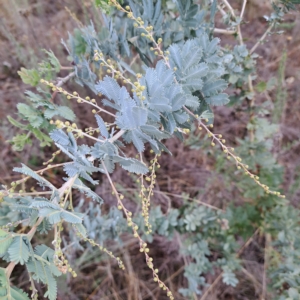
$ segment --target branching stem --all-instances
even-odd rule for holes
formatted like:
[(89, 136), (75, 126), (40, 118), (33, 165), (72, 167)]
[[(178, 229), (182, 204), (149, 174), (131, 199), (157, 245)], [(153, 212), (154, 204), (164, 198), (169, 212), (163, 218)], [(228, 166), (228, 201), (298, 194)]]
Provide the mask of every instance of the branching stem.
[(114, 194), (117, 199), (118, 203), (118, 208), (122, 209), (126, 217), (128, 224), (128, 226), (132, 228), (134, 235), (139, 241), (140, 248), (140, 252), (144, 252), (144, 253), (146, 260), (147, 266), (151, 269), (153, 273), (153, 277), (154, 281), (158, 283), (163, 289), (167, 291), (167, 295), (171, 298), (169, 299), (174, 299), (171, 292), (164, 282), (162, 282), (157, 274), (158, 273), (158, 269), (154, 269), (153, 260), (148, 254), (149, 250), (149, 248), (147, 248), (147, 244), (143, 241), (138, 232), (138, 227), (132, 220), (132, 213), (126, 209), (113, 182), (106, 167), (104, 163), (102, 165), (106, 173), (106, 175), (108, 179)]
[(232, 16), (232, 18), (233, 16), (235, 20), (236, 16), (235, 13), (232, 7), (228, 1), (226, 0), (222, 0), (222, 1), (226, 7), (227, 7), (230, 12)]
[[(72, 177), (66, 182), (65, 182), (59, 190), (59, 197), (62, 197), (64, 193), (67, 189), (71, 188), (75, 181), (77, 177), (77, 175), (73, 177)], [(31, 240), (36, 232), (37, 228), (42, 222), (44, 219), (44, 217), (39, 217), (36, 223), (35, 224), (27, 234), (26, 234), (29, 241)], [(14, 262), (10, 262), (6, 268), (6, 271), (5, 271), (7, 278), (10, 278), (12, 272), (16, 264)]]

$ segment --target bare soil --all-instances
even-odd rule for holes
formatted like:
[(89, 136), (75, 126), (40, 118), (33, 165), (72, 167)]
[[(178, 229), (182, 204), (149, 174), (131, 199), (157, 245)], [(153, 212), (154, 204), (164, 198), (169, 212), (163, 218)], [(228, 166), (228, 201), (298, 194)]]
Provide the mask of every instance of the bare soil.
[[(60, 39), (68, 39), (67, 32), (71, 32), (76, 25), (76, 20), (72, 19), (64, 7), (66, 6), (82, 23), (87, 24), (88, 20), (96, 17), (89, 2), (81, 0), (71, 1), (67, 0), (57, 1), (28, 1), (0, 0), (0, 157), (0, 182), (7, 185), (17, 176), (10, 170), (21, 161), (34, 168), (51, 157), (52, 150), (47, 148), (40, 150), (37, 143), (24, 149), (21, 153), (13, 151), (7, 140), (13, 137), (16, 131), (6, 120), (7, 115), (16, 116), (16, 104), (24, 100), (24, 91), (30, 87), (22, 83), (16, 72), (23, 66), (27, 68), (33, 67), (42, 56), (41, 48), (52, 49), (64, 65), (69, 66), (65, 52), (60, 44)], [(293, 12), (286, 16), (284, 22), (286, 26), (284, 34), (276, 34), (269, 36), (264, 44), (256, 50), (260, 57), (257, 63), (257, 78), (255, 82), (266, 81), (272, 77), (278, 77), (278, 69), (285, 48), (288, 54), (283, 85), (288, 90), (281, 118), (276, 153), (281, 164), (286, 167), (284, 189), (288, 193), (291, 186), (299, 182), (300, 154), (300, 103), (299, 99), (300, 89), (300, 61), (299, 57), (300, 43), (300, 12)], [(91, 258), (76, 279), (65, 278), (59, 286), (59, 299), (130, 299), (167, 299), (151, 279), (151, 275), (145, 266), (143, 255), (139, 253), (139, 247), (131, 237), (124, 237), (126, 244), (124, 258), (127, 271), (122, 274), (113, 262), (103, 263), (95, 258)], [(194, 195), (204, 187), (214, 168), (214, 159), (205, 152), (190, 149), (175, 138), (166, 143), (174, 156), (163, 155), (161, 159), (161, 169), (157, 176), (157, 190), (179, 195), (184, 192)], [(239, 274), (240, 284), (234, 289), (220, 283), (215, 286), (208, 299), (242, 299), (259, 299), (260, 285), (255, 281), (260, 280), (263, 267), (262, 240), (257, 236), (242, 257), (246, 262), (245, 268), (252, 277), (242, 272)], [(183, 267), (184, 263), (179, 253), (176, 239), (169, 241), (157, 236), (150, 247), (157, 264), (163, 270), (162, 274), (170, 286), (184, 286)], [(229, 108), (215, 108), (215, 131), (221, 133), (229, 143), (235, 144), (236, 137), (244, 137), (247, 120), (245, 113)], [(262, 15), (270, 13), (270, 6), (261, 1), (250, 1), (245, 15), (245, 24), (241, 26), (245, 42), (250, 49), (266, 30), (267, 24)], [(226, 201), (230, 201), (231, 193), (224, 188), (220, 189), (221, 182), (216, 178), (213, 190), (207, 191), (204, 201), (218, 206), (226, 205)], [(88, 126), (93, 114), (76, 104), (72, 104), (83, 128)], [(169, 199), (174, 207), (179, 207), (182, 203), (180, 198), (161, 196), (154, 197), (154, 202), (166, 209)], [(116, 201), (105, 191), (109, 190), (109, 183), (100, 176), (101, 184), (96, 191), (102, 194), (106, 193), (105, 202), (107, 207)], [(131, 179), (125, 179), (125, 173), (119, 168), (113, 175), (113, 180), (127, 187), (133, 186)], [(300, 203), (300, 190), (297, 186), (288, 196), (297, 208)], [(276, 92), (265, 93), (256, 99), (256, 106), (266, 99), (275, 100)], [(20, 277), (15, 279), (21, 287), (27, 286), (27, 277), (20, 271)], [(221, 35), (223, 45), (234, 44), (234, 38)], [(57, 186), (61, 184), (54, 174), (50, 177)], [(212, 283), (218, 274), (208, 276), (208, 282)], [(89, 91), (81, 89), (81, 95), (88, 95)], [(72, 91), (72, 83), (68, 83), (66, 88)], [(184, 299), (180, 294), (176, 294), (175, 299)], [(230, 1), (236, 3), (236, 9), (240, 7), (239, 1)], [(62, 70), (61, 78), (68, 73)]]

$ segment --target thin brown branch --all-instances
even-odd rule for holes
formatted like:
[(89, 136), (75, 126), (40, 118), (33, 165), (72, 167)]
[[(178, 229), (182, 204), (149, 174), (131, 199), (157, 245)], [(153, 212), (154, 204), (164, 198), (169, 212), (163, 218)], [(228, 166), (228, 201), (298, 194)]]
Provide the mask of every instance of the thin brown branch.
[[(232, 17), (236, 22), (237, 18), (235, 14), (234, 10), (230, 4), (227, 0), (222, 0), (224, 4), (228, 9)], [(239, 43), (241, 45), (243, 45), (243, 39), (241, 31), (240, 24), (239, 25), (238, 23), (236, 32), (238, 37)], [(243, 16), (245, 9), (247, 1), (245, 0), (244, 1), (241, 16)], [(242, 17), (241, 20), (239, 21), (242, 21)]]
[(222, 0), (225, 6), (227, 7), (231, 14), (234, 18), (235, 20), (236, 16), (235, 13), (232, 7), (228, 1), (226, 0)]
[(243, 3), (240, 15), (240, 19), (242, 20), (244, 15), (246, 6), (247, 4), (247, 0), (244, 0)]
[(250, 52), (251, 55), (264, 40), (271, 31), (275, 24), (274, 21), (273, 24), (272, 22), (266, 31), (257, 42), (251, 49)]
[[(205, 300), (207, 296), (211, 291), (217, 284), (220, 280), (221, 279), (224, 272), (221, 272), (218, 276), (205, 292), (200, 299), (201, 300)], [(240, 249), (236, 255), (236, 257), (239, 257), (248, 246), (250, 245), (258, 231), (260, 230), (258, 228), (254, 233)]]
[[(153, 193), (164, 195), (166, 195), (178, 198), (183, 198), (195, 202), (212, 209), (215, 210), (223, 211), (224, 212), (222, 209), (212, 205), (204, 202), (200, 200), (188, 197), (185, 197), (182, 195), (175, 194), (167, 192), (161, 191), (153, 190)], [(139, 189), (131, 188), (119, 188), (120, 191), (135, 191)]]
[(228, 35), (232, 35), (237, 33), (238, 32), (234, 30), (230, 30), (224, 29), (214, 28), (214, 33), (218, 33)]
[(261, 300), (266, 300), (267, 298), (267, 280), (266, 276), (268, 261), (268, 256), (269, 246), (271, 243), (271, 235), (267, 233), (265, 236), (265, 241), (264, 258), (264, 262), (263, 279), (263, 284), (262, 282), (263, 287)]
[(210, 285), (203, 295), (201, 296), (200, 300), (202, 300), (206, 299), (207, 296), (218, 283), (222, 277), (223, 273), (224, 272), (221, 272), (211, 285)]
[[(75, 72), (71, 72), (70, 74), (65, 77), (60, 79), (57, 84), (57, 85), (55, 86), (60, 87), (73, 77), (75, 76)], [(52, 94), (51, 101), (53, 102), (56, 95), (58, 91), (57, 90)]]

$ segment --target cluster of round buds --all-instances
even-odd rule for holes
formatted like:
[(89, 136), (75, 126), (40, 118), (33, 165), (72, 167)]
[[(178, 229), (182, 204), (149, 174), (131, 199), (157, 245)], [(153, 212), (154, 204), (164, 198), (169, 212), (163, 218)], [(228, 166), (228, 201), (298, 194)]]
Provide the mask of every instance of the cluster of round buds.
[[(137, 180), (137, 182), (141, 182), (141, 186), (139, 196), (141, 198), (142, 202), (142, 215), (144, 219), (145, 225), (145, 227), (149, 230), (147, 230), (146, 234), (150, 234), (152, 231), (152, 226), (149, 221), (149, 211), (151, 196), (153, 196), (153, 191), (156, 181), (156, 174), (155, 172), (156, 168), (160, 168), (160, 166), (157, 158), (161, 155), (156, 155), (153, 160), (150, 161), (151, 164), (149, 168), (150, 172), (151, 172), (150, 175), (145, 177), (145, 179), (142, 175), (141, 178)], [(144, 184), (144, 178), (147, 183), (148, 183), (148, 187), (147, 188)], [(153, 153), (153, 150), (150, 151)]]
[(134, 27), (137, 28), (144, 30), (141, 34), (141, 36), (146, 38), (150, 40), (155, 46), (156, 47), (151, 47), (150, 50), (154, 51), (154, 54), (157, 55), (161, 56), (166, 62), (169, 60), (167, 56), (168, 55), (167, 51), (164, 56), (164, 54), (162, 50), (161, 50), (159, 46), (162, 42), (162, 38), (159, 38), (156, 42), (153, 36), (154, 32), (153, 31), (153, 26), (149, 25), (150, 26), (145, 26), (145, 24), (141, 17), (135, 17), (129, 6), (126, 6), (125, 9), (115, 0), (110, 0), (109, 3), (114, 6), (119, 10), (120, 10), (125, 13), (126, 13), (128, 18), (134, 20)]
[(52, 154), (52, 158), (45, 162), (43, 162), (43, 165), (47, 165), (53, 162), (57, 155), (61, 153), (61, 150), (59, 150), (57, 151)]
[(185, 128), (181, 130), (186, 134), (189, 134), (190, 133), (190, 129)]
[(122, 79), (124, 84), (127, 84), (126, 83), (131, 85), (134, 86), (130, 79), (123, 76), (122, 72), (117, 69), (117, 63), (109, 59), (106, 60), (103, 54), (97, 50), (94, 50), (94, 60), (97, 61), (101, 61), (100, 64), (101, 67), (105, 67), (106, 68), (106, 72), (111, 75), (114, 79)]
[(97, 61), (102, 61), (104, 57), (103, 53), (98, 51), (96, 48), (94, 51), (94, 60)]
[(153, 274), (153, 280), (158, 283), (160, 288), (162, 288), (165, 292), (167, 289), (167, 295), (168, 295), (170, 299), (174, 299), (174, 298), (171, 292), (165, 284), (159, 279), (158, 272), (159, 272), (158, 269), (154, 269), (153, 258), (149, 256), (150, 249), (148, 247), (147, 243), (144, 242), (139, 236), (134, 227), (134, 236), (138, 238), (139, 238), (140, 244), (140, 252), (145, 254), (146, 262), (148, 267), (152, 270)]
[(94, 128), (90, 127), (89, 128), (85, 128), (85, 133), (91, 136), (97, 133), (100, 133), (100, 130), (98, 128)]
[(127, 221), (127, 225), (132, 228), (134, 234), (134, 238), (135, 237), (140, 239), (138, 232), (139, 227), (138, 226), (137, 224), (133, 222), (132, 217), (132, 212), (126, 209), (122, 202), (123, 198), (124, 200), (124, 195), (123, 195), (119, 193), (115, 194), (114, 190), (111, 195), (117, 195), (118, 205), (117, 207), (119, 210), (123, 210), (124, 213), (126, 217)]
[(117, 196), (118, 204), (118, 209), (123, 210), (124, 213), (127, 219), (128, 226), (133, 228), (132, 229), (135, 237), (139, 240), (140, 248), (140, 252), (143, 252), (145, 256), (148, 267), (152, 270), (155, 283), (156, 281), (162, 289), (167, 291), (167, 295), (168, 295), (170, 299), (174, 299), (174, 298), (171, 292), (167, 287), (159, 278), (157, 274), (158, 273), (158, 269), (154, 269), (153, 263), (152, 262), (152, 258), (150, 258), (148, 254), (150, 250), (147, 246), (147, 245), (138, 234), (138, 227), (132, 220), (132, 213), (126, 209), (122, 202), (124, 198), (122, 194), (118, 193), (108, 173), (107, 174), (110, 183), (113, 190), (112, 194)]
[[(95, 61), (101, 60), (100, 66), (108, 68), (106, 69), (107, 73), (111, 74), (113, 78), (118, 79), (120, 78), (123, 79), (123, 82), (132, 85), (132, 90), (131, 88), (132, 93), (136, 93), (137, 97), (142, 101), (146, 99), (146, 98), (143, 94), (146, 88), (145, 86), (141, 85), (139, 81), (138, 80), (142, 78), (142, 74), (138, 73), (137, 75), (136, 73), (137, 82), (136, 80), (133, 84), (130, 79), (125, 78), (122, 73), (118, 70), (117, 71), (117, 66), (114, 65), (113, 61), (110, 59), (105, 60), (103, 54), (98, 52), (98, 50), (94, 50), (94, 57)], [(93, 110), (93, 113), (96, 113), (96, 110)]]
[[(0, 227), (2, 229), (6, 230), (12, 227), (16, 227), (22, 223), (24, 221), (20, 220), (15, 222), (9, 223), (7, 223), (7, 224)], [(1, 198), (1, 194), (0, 196)]]
[[(88, 101), (85, 103), (91, 103), (95, 108), (97, 105), (97, 103), (95, 99), (91, 99), (90, 97), (85, 97), (85, 99), (83, 100)], [(99, 95), (100, 97), (100, 94)]]
[[(90, 105), (100, 111), (102, 110), (97, 104), (95, 99), (90, 99), (90, 97), (83, 98), (79, 96), (79, 94), (75, 91), (72, 93), (69, 92), (65, 90), (61, 87), (55, 86), (53, 83), (43, 79), (41, 79), (40, 82), (52, 88), (52, 90), (60, 93), (66, 96), (67, 99), (70, 100), (72, 99), (77, 101), (79, 103), (85, 103)], [(95, 112), (93, 111), (91, 112), (95, 113), (96, 113), (96, 109)], [(50, 124), (54, 124), (52, 123), (50, 122)]]
[[(147, 38), (153, 43), (154, 47), (150, 47), (150, 51), (154, 51), (154, 54), (159, 56), (164, 60), (166, 65), (170, 68), (169, 59), (168, 55), (169, 56), (170, 52), (165, 50), (165, 54), (161, 49), (160, 44), (163, 42), (162, 38), (158, 38), (157, 42), (154, 38), (153, 26), (144, 26), (144, 22), (141, 17), (135, 17), (131, 11), (129, 6), (124, 9), (121, 6), (116, 0), (110, 0), (111, 5), (115, 6), (118, 9), (122, 11), (127, 14), (128, 18), (135, 20), (134, 27), (144, 30), (145, 31), (141, 33), (141, 36)], [(178, 70), (174, 67), (174, 71)]]
[(86, 97), (85, 98), (86, 101), (90, 101), (92, 103), (96, 103), (96, 100), (94, 99), (92, 99), (88, 96)]
[(51, 124), (55, 124), (58, 129), (62, 129), (65, 128), (67, 132), (75, 132), (74, 137), (83, 137), (83, 133), (81, 129), (78, 129), (77, 125), (76, 123), (72, 123), (72, 124), (68, 121), (64, 122), (59, 120), (53, 121), (55, 120), (51, 120), (50, 123)]
[(154, 282), (157, 282), (160, 288), (167, 292), (167, 296), (172, 300), (174, 300), (174, 296), (173, 296), (171, 291), (168, 288), (159, 278), (158, 274), (159, 270), (158, 269), (154, 269), (153, 260), (153, 258), (149, 256), (147, 256), (146, 259), (147, 266), (151, 269), (152, 269), (153, 273), (153, 278)]
[[(153, 27), (151, 26), (144, 27), (144, 23), (140, 17), (136, 18), (133, 15), (132, 17), (136, 22), (134, 25), (135, 27), (143, 29), (146, 32), (142, 32), (141, 35), (142, 36), (149, 39), (152, 43), (153, 43), (154, 47), (150, 47), (150, 50), (155, 52), (154, 53), (154, 54), (161, 57), (165, 62), (168, 67), (170, 67), (169, 62), (168, 63), (169, 59), (170, 52), (168, 51), (163, 52), (161, 49), (160, 45), (163, 41), (162, 38), (158, 38), (157, 41), (154, 39), (153, 32)], [(177, 68), (173, 70), (175, 71), (178, 69)]]
[(26, 177), (22, 179), (19, 179), (21, 180), (11, 182), (11, 187), (9, 191), (11, 192), (15, 192), (14, 191), (18, 185), (22, 183), (27, 181), (29, 178), (30, 177)]
[(142, 252), (149, 253), (150, 249), (147, 247), (147, 243), (145, 243), (142, 241), (140, 241), (140, 252)]
[(56, 238), (52, 243), (54, 244), (55, 250), (54, 259), (54, 263), (61, 272), (65, 274), (68, 272), (75, 278), (77, 275), (75, 271), (74, 271), (69, 263), (69, 262), (65, 257), (61, 248), (61, 231), (63, 231), (63, 226), (61, 221), (57, 226), (57, 230), (55, 238)]
[(164, 56), (164, 53), (160, 48), (156, 47), (155, 48), (151, 47), (150, 50), (155, 52), (153, 53), (158, 56)]
[[(134, 94), (135, 92), (138, 98), (139, 96), (139, 99), (143, 101), (144, 100), (147, 98), (143, 95), (143, 91), (147, 88), (146, 87), (142, 85), (137, 81), (132, 84), (134, 84), (134, 88), (131, 90)], [(137, 74), (137, 78), (141, 78), (142, 75), (141, 74)]]
[(136, 18), (134, 26), (134, 27), (142, 29), (144, 32), (141, 33), (141, 36), (146, 38), (150, 40), (151, 41), (153, 41), (153, 26), (144, 26), (144, 23), (140, 17)]
[(1, 229), (6, 230), (13, 226), (12, 223), (7, 223), (7, 224), (0, 227)]
[(98, 247), (99, 250), (103, 252), (104, 252), (111, 257), (111, 258), (116, 260), (120, 269), (125, 270), (125, 268), (124, 264), (120, 258), (113, 255), (113, 253), (106, 248), (102, 246), (101, 245), (96, 243), (93, 239), (88, 239), (88, 238), (83, 236), (77, 229), (75, 225), (73, 225), (73, 229), (75, 230), (77, 236), (84, 241), (87, 242), (92, 246)]
[(63, 87), (57, 86), (53, 83), (43, 79), (41, 79), (40, 82), (47, 85), (51, 88), (53, 92), (59, 92), (65, 94), (63, 95), (67, 95), (69, 93), (62, 88)]
[(124, 11), (125, 9), (115, 0), (109, 0), (108, 3), (108, 5), (113, 6), (114, 6), (119, 10)]
[(24, 194), (26, 191), (21, 189), (17, 192), (15, 192), (16, 189), (19, 184), (24, 183), (30, 178), (28, 177), (24, 177), (26, 178), (20, 179), (21, 180), (11, 182), (11, 187), (8, 191), (6, 190), (0, 192), (0, 203), (2, 199), (2, 197), (7, 196), (10, 198), (12, 198), (14, 196), (21, 196), (23, 192)]
[[(257, 184), (264, 189), (267, 194), (272, 194), (279, 197), (284, 198), (286, 197), (279, 192), (273, 191), (272, 192), (268, 186), (260, 182), (259, 178), (260, 177), (248, 171), (249, 167), (248, 165), (243, 163), (241, 157), (240, 157), (234, 153), (234, 148), (229, 147), (225, 145), (226, 141), (222, 136), (221, 134), (215, 134), (208, 128), (213, 128), (213, 124), (207, 125), (203, 123), (205, 122), (199, 121), (199, 128), (200, 130), (205, 129), (209, 138), (212, 138), (211, 142), (211, 146), (213, 146), (213, 148), (216, 144), (219, 144), (223, 152), (226, 156), (228, 160), (234, 160), (237, 168), (239, 170), (243, 170), (245, 175), (250, 177)], [(207, 123), (208, 119), (203, 120)]]

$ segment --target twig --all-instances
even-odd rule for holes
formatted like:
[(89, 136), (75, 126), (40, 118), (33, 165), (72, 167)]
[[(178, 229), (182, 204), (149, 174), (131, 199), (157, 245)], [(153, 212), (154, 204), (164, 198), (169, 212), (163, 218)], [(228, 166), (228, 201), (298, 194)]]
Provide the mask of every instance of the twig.
[(75, 67), (65, 66), (60, 66), (60, 69), (63, 70), (73, 70), (74, 68)]
[(220, 11), (223, 17), (225, 17), (227, 14), (220, 5), (217, 5), (218, 10)]
[[(85, 99), (79, 96), (78, 93), (72, 94), (66, 91), (65, 89), (61, 88), (61, 87), (60, 83), (64, 80), (58, 81), (60, 82), (56, 85), (55, 85), (51, 82), (42, 79), (41, 82), (53, 88), (54, 90), (53, 96), (57, 93), (59, 92), (64, 94), (65, 96), (70, 97), (67, 99), (75, 99), (80, 100), (80, 104), (82, 102), (90, 105), (96, 108), (101, 112), (103, 112), (110, 115), (114, 117), (116, 117), (115, 114), (111, 113), (108, 111), (100, 107), (96, 104)], [(65, 78), (64, 79), (65, 81)]]
[(248, 277), (249, 277), (254, 284), (260, 287), (262, 286), (262, 283), (257, 280), (251, 273), (244, 268), (241, 268), (241, 271)]
[(66, 163), (61, 163), (53, 165), (48, 165), (47, 167), (40, 170), (35, 171), (35, 173), (43, 173), (45, 171), (58, 167), (66, 165), (71, 163), (73, 162), (64, 162)]
[(115, 134), (112, 138), (109, 139), (109, 143), (110, 141), (111, 143), (115, 141), (121, 137), (126, 131), (124, 130), (120, 130), (119, 132)]
[(211, 285), (210, 285), (203, 295), (201, 296), (200, 300), (204, 300), (206, 297), (210, 292), (216, 285), (222, 277), (223, 273), (224, 272), (221, 272)]
[[(59, 81), (56, 86), (59, 87), (60, 87), (70, 79), (75, 76), (75, 72), (76, 71), (72, 72), (67, 76), (59, 80)], [(52, 94), (51, 101), (53, 102), (54, 99), (58, 91), (57, 90)]]
[[(221, 272), (218, 276), (205, 292), (200, 299), (200, 300), (204, 300), (206, 297), (210, 292), (216, 285), (222, 277), (222, 276), (224, 272)], [(240, 249), (236, 255), (236, 257), (239, 257), (241, 255), (245, 248), (247, 248), (252, 241), (255, 236), (259, 230), (258, 228), (254, 233)]]
[[(237, 18), (234, 11), (232, 7), (227, 0), (222, 0), (225, 5), (229, 10), (234, 20), (236, 21)], [(243, 45), (243, 39), (240, 26), (240, 23), (237, 26), (237, 30), (236, 33), (237, 33), (240, 45)], [(248, 0), (244, 0), (243, 5), (241, 16), (241, 20), (239, 21), (241, 22), (242, 21), (242, 17), (244, 13), (247, 1)]]
[(247, 2), (247, 0), (244, 0), (243, 3), (242, 9), (240, 14), (240, 18), (242, 21), (243, 17), (245, 10)]
[(33, 278), (30, 272), (28, 272), (29, 277), (31, 285), (32, 290), (31, 297), (33, 300), (34, 298), (34, 297), (37, 293), (38, 292), (35, 286)]
[[(210, 204), (204, 202), (200, 200), (188, 197), (184, 197), (184, 196), (171, 193), (162, 191), (153, 190), (153, 192), (157, 194), (166, 195), (179, 198), (182, 198), (193, 201), (200, 204), (204, 206), (206, 206), (214, 210), (225, 211), (217, 207)], [(122, 189), (119, 188), (120, 191), (134, 191), (138, 189), (130, 188)]]
[(266, 273), (268, 257), (268, 250), (270, 243), (271, 238), (270, 234), (267, 233), (265, 236), (265, 243), (264, 258), (264, 262), (263, 279), (263, 284), (262, 282), (263, 287), (261, 300), (265, 300), (266, 298)]
[(236, 17), (236, 16), (232, 7), (227, 0), (222, 0), (225, 5), (229, 10), (231, 14), (235, 19)]
[(70, 79), (75, 76), (75, 72), (76, 71), (72, 72), (67, 76), (59, 80), (59, 82), (55, 85), (59, 87), (60, 87)]
[(238, 32), (234, 30), (230, 30), (224, 29), (214, 28), (214, 33), (226, 34), (227, 35), (232, 35), (237, 33)]
[(252, 242), (257, 233), (259, 232), (259, 228), (257, 228), (253, 235), (249, 238), (245, 244), (241, 247), (237, 254), (237, 257), (239, 257), (243, 252)]
[(257, 42), (252, 48), (250, 51), (250, 54), (252, 54), (256, 49), (263, 41), (270, 32), (274, 26), (275, 24), (275, 22), (273, 22), (273, 24), (272, 22), (266, 31)]

